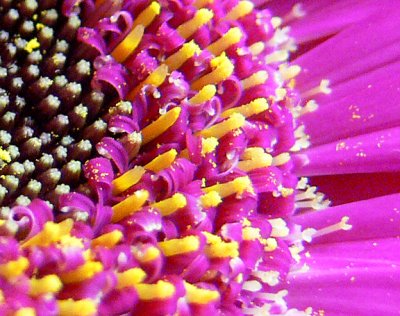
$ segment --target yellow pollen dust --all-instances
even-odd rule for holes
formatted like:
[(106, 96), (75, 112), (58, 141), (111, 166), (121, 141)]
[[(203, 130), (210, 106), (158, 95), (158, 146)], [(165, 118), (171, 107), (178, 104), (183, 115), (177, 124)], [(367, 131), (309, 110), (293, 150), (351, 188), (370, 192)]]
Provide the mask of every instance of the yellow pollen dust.
[(31, 53), (36, 49), (40, 47), (40, 44), (37, 38), (34, 38), (30, 40), (26, 45), (24, 49), (26, 51), (29, 53)]
[(73, 219), (67, 219), (59, 223), (47, 222), (44, 226), (43, 230), (22, 244), (21, 247), (24, 248), (35, 246), (47, 246), (53, 243), (61, 240), (64, 235), (69, 235), (72, 229), (73, 225)]
[(202, 138), (202, 146), (201, 155), (204, 157), (206, 154), (211, 153), (215, 150), (219, 143), (217, 138), (213, 137), (209, 137), (207, 138)]
[(135, 18), (133, 22), (133, 26), (142, 25), (145, 27), (149, 26), (155, 18), (156, 16), (160, 14), (161, 8), (160, 4), (159, 3), (154, 1)]
[(53, 275), (48, 275), (40, 279), (30, 279), (30, 285), (29, 294), (33, 296), (39, 296), (43, 294), (52, 293), (54, 294), (57, 293), (61, 290), (62, 286), (62, 282), (61, 281), (57, 275), (51, 274)]
[(146, 277), (146, 274), (142, 269), (138, 268), (132, 268), (123, 272), (117, 273), (117, 281), (118, 279), (117, 289), (121, 289), (127, 287), (131, 287), (135, 285), (136, 284), (143, 282)]
[(260, 229), (259, 228), (249, 227), (244, 227), (242, 230), (242, 236), (244, 240), (256, 240), (261, 238), (260, 231)]
[(207, 129), (203, 130), (197, 133), (206, 138), (213, 137), (214, 137), (218, 139), (224, 136), (230, 132), (232, 131), (240, 128), (245, 124), (246, 120), (244, 116), (242, 114), (238, 113), (233, 113), (229, 118), (219, 123), (212, 126)]
[(112, 181), (113, 190), (112, 188), (113, 195), (118, 195), (137, 183), (139, 182), (142, 177), (145, 173), (145, 169), (143, 167), (139, 166), (135, 166), (135, 167), (131, 169)]
[(19, 259), (7, 262), (8, 263), (0, 264), (0, 275), (3, 277), (8, 278), (12, 278), (17, 277), (24, 273), (24, 271), (28, 268), (29, 264), (29, 263), (28, 259), (24, 257), (20, 257)]
[(68, 300), (59, 300), (57, 301), (59, 309), (59, 316), (68, 316), (72, 315), (77, 316), (91, 316), (96, 314), (97, 308), (96, 304), (93, 300), (89, 299), (76, 300), (70, 299), (66, 299)]
[(196, 251), (199, 249), (200, 244), (199, 237), (197, 236), (188, 236), (178, 239), (172, 239), (165, 241), (159, 242), (158, 245), (165, 256), (169, 257), (170, 256), (178, 255)]
[(128, 197), (112, 207), (113, 211), (112, 222), (114, 223), (119, 221), (135, 212), (139, 211), (146, 202), (149, 196), (149, 192), (146, 190), (138, 190)]
[(231, 9), (225, 17), (225, 20), (236, 20), (240, 18), (245, 16), (251, 12), (253, 11), (254, 5), (251, 1), (240, 1), (235, 7)]
[(166, 299), (174, 295), (175, 293), (175, 289), (174, 285), (168, 282), (161, 280), (160, 280), (155, 284), (137, 284), (134, 286), (138, 293), (139, 299), (143, 300)]
[(186, 290), (186, 294), (185, 296), (188, 302), (193, 304), (207, 304), (220, 298), (220, 295), (218, 291), (206, 289), (199, 288), (189, 283), (185, 282), (184, 281), (184, 286)]
[(221, 184), (219, 183), (215, 185), (208, 187), (202, 189), (206, 193), (213, 191), (215, 191), (222, 197), (220, 198), (224, 198), (230, 195), (235, 194), (241, 195), (242, 194), (246, 191), (252, 193), (253, 191), (252, 184), (248, 176), (242, 176), (244, 177), (239, 177), (229, 182), (223, 183)]
[(74, 270), (67, 272), (62, 273), (60, 276), (63, 282), (64, 283), (68, 284), (69, 283), (74, 283), (81, 282), (83, 281), (91, 278), (96, 274), (102, 271), (103, 267), (102, 263), (94, 261), (89, 261)]
[(193, 35), (199, 28), (209, 22), (213, 17), (213, 12), (210, 10), (202, 8), (196, 12), (193, 18), (187, 21), (182, 24), (177, 28), (177, 32), (184, 38), (187, 39)]
[(137, 47), (141, 41), (144, 34), (144, 29), (145, 29), (143, 25), (136, 25), (138, 26), (134, 27), (130, 33), (115, 47), (111, 54), (117, 62), (122, 63), (132, 54)]
[(190, 99), (189, 100), (190, 104), (195, 105), (201, 104), (210, 100), (215, 96), (217, 90), (215, 86), (216, 85), (211, 85), (206, 85), (195, 95)]
[(168, 74), (168, 66), (164, 64), (163, 64), (158, 67), (142, 82), (132, 90), (131, 90), (127, 96), (127, 100), (132, 101), (140, 90), (143, 87), (147, 85), (151, 85), (155, 87), (159, 87), (165, 80)]
[(15, 316), (35, 316), (37, 315), (35, 309), (31, 307), (24, 307), (19, 309), (12, 315)]
[(233, 28), (232, 28), (220, 38), (213, 43), (209, 45), (206, 49), (214, 55), (219, 55), (231, 46), (239, 42), (241, 39), (243, 35), (239, 27), (235, 27)]
[(150, 170), (154, 172), (158, 172), (171, 166), (171, 165), (174, 161), (177, 155), (177, 151), (174, 149), (172, 149), (158, 156), (150, 162), (143, 167), (147, 170)]
[(168, 66), (170, 72), (171, 72), (181, 67), (185, 62), (196, 54), (200, 54), (201, 50), (200, 48), (194, 41), (190, 41), (190, 42), (183, 44), (183, 45), (178, 51), (167, 58), (164, 63)]
[(164, 200), (151, 204), (151, 207), (157, 208), (163, 216), (165, 216), (169, 215), (186, 206), (187, 202), (186, 198), (183, 194), (179, 193), (175, 193), (173, 196)]
[(5, 150), (0, 147), (0, 159), (7, 163), (11, 162), (11, 157), (9, 152)]
[(241, 82), (244, 90), (251, 88), (255, 86), (263, 84), (267, 81), (268, 77), (268, 72), (266, 71), (258, 71), (247, 78), (242, 80)]
[(141, 132), (143, 140), (142, 139), (142, 144), (146, 144), (153, 140), (162, 134), (167, 130), (173, 125), (174, 125), (178, 118), (181, 112), (181, 107), (175, 107), (170, 110), (166, 113), (162, 115), (155, 121), (143, 128)]
[(205, 194), (200, 197), (200, 202), (203, 208), (207, 208), (219, 206), (218, 205), (223, 202), (222, 201), (221, 196), (215, 191), (211, 191)]
[(221, 117), (226, 118), (230, 116), (235, 113), (239, 113), (246, 117), (246, 118), (263, 112), (267, 110), (269, 108), (269, 104), (265, 98), (259, 98), (254, 100), (247, 104), (241, 105), (242, 106), (232, 108), (227, 110), (222, 113), (221, 112)]
[(223, 52), (221, 55), (212, 59), (210, 63), (212, 70), (211, 72), (196, 80), (192, 83), (191, 88), (194, 90), (199, 90), (206, 85), (211, 84), (217, 84), (227, 79), (233, 73), (234, 69), (234, 65), (226, 55)]
[(114, 230), (112, 231), (104, 234), (92, 240), (92, 247), (103, 246), (101, 247), (111, 248), (113, 247), (120, 242), (123, 236), (122, 232), (118, 230)]
[(227, 242), (223, 241), (220, 237), (207, 232), (203, 232), (207, 240), (207, 245), (205, 249), (206, 255), (211, 258), (225, 258), (230, 257), (234, 258), (239, 256), (239, 246), (237, 242)]

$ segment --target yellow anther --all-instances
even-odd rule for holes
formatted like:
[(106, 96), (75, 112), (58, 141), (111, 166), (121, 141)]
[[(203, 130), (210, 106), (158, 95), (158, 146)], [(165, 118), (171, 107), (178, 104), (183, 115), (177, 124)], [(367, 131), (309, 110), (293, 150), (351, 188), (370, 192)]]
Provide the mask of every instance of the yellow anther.
[(207, 245), (205, 249), (205, 252), (208, 257), (213, 258), (237, 257), (239, 254), (238, 248), (239, 246), (237, 242), (225, 242), (218, 236), (211, 234), (212, 233), (203, 232), (203, 233), (207, 240)]
[(117, 289), (121, 289), (127, 287), (131, 287), (135, 285), (136, 284), (143, 282), (146, 277), (146, 274), (142, 269), (138, 268), (133, 268), (123, 272), (117, 273), (117, 281), (118, 279)]
[(183, 194), (179, 193), (175, 193), (173, 196), (167, 199), (151, 204), (151, 207), (157, 208), (163, 216), (167, 216), (186, 206), (187, 202), (186, 198)]
[(133, 27), (137, 26), (138, 25), (142, 25), (146, 27), (152, 23), (156, 16), (160, 14), (161, 8), (160, 4), (157, 2), (152, 2), (149, 6), (140, 13), (133, 22)]
[(289, 80), (295, 78), (301, 71), (301, 67), (297, 65), (293, 65), (289, 66), (285, 65), (280, 65), (279, 67), (279, 71), (281, 75), (283, 80)]
[(172, 149), (158, 156), (150, 162), (143, 167), (147, 170), (150, 170), (154, 172), (158, 172), (171, 166), (171, 165), (174, 161), (177, 155), (177, 151), (174, 149)]
[(210, 52), (214, 55), (219, 55), (231, 46), (239, 42), (241, 39), (243, 35), (239, 27), (235, 27), (233, 28), (232, 28), (220, 38), (213, 43), (208, 46), (207, 49)]
[(278, 50), (266, 56), (265, 59), (266, 63), (269, 64), (281, 62), (287, 61), (289, 56), (289, 52), (286, 50)]
[(161, 254), (159, 249), (155, 247), (151, 246), (152, 247), (148, 247), (139, 257), (136, 258), (141, 262), (144, 263), (152, 261), (158, 258), (160, 255)]
[(268, 72), (266, 71), (258, 71), (247, 78), (242, 80), (241, 82), (244, 90), (251, 88), (255, 86), (263, 84), (267, 81), (268, 77)]
[(245, 104), (241, 106), (232, 108), (227, 110), (222, 113), (221, 112), (221, 117), (226, 118), (230, 116), (234, 113), (238, 113), (242, 114), (246, 118), (263, 112), (267, 110), (269, 108), (269, 104), (265, 98), (259, 98), (254, 100), (247, 104)]
[(283, 165), (288, 162), (290, 161), (290, 154), (286, 152), (284, 153), (282, 153), (274, 157), (273, 156), (272, 165), (277, 166)]
[(91, 278), (96, 274), (102, 271), (103, 267), (102, 263), (94, 261), (88, 261), (74, 270), (72, 271), (62, 273), (60, 276), (64, 284), (65, 283), (72, 283), (81, 282), (83, 281)]
[(59, 309), (59, 311), (58, 315), (61, 316), (68, 316), (72, 315), (77, 316), (90, 316), (95, 315), (97, 311), (97, 307), (95, 302), (93, 300), (89, 299), (76, 300), (76, 301), (72, 299), (69, 299), (65, 300), (59, 300), (57, 301)]
[(122, 232), (118, 230), (114, 230), (112, 231), (104, 234), (92, 240), (92, 247), (100, 246), (108, 248), (112, 248), (113, 247), (120, 242), (123, 236)]
[(264, 249), (266, 252), (270, 252), (276, 250), (278, 246), (277, 241), (275, 238), (268, 238), (263, 240), (264, 248)]
[(262, 154), (255, 156), (248, 160), (245, 160), (239, 161), (237, 167), (242, 170), (247, 172), (255, 169), (268, 167), (271, 166), (272, 162), (273, 159), (271, 155), (266, 153), (262, 153)]
[(253, 44), (248, 48), (253, 56), (257, 56), (263, 52), (265, 48), (265, 43), (263, 42), (257, 42)]
[(34, 38), (30, 40), (26, 45), (24, 49), (26, 51), (29, 53), (31, 53), (36, 49), (40, 47), (40, 44), (37, 38)]
[(215, 185), (208, 187), (202, 189), (206, 193), (213, 191), (215, 191), (223, 198), (233, 194), (237, 194), (241, 195), (242, 194), (246, 191), (251, 192), (253, 191), (252, 186), (252, 184), (248, 176), (242, 176), (244, 177), (239, 177), (229, 182), (223, 183), (219, 183)]
[(255, 157), (261, 155), (263, 155), (265, 152), (264, 148), (260, 147), (249, 147), (247, 148), (246, 148), (241, 157), (242, 160), (251, 160)]
[(0, 264), (0, 275), (5, 278), (12, 278), (17, 277), (24, 273), (24, 271), (28, 268), (29, 264), (29, 263), (28, 259), (24, 257), (20, 257), (19, 259), (7, 262), (8, 263)]
[(185, 294), (186, 299), (189, 303), (196, 304), (207, 304), (220, 298), (220, 295), (218, 291), (214, 290), (205, 289), (199, 288), (189, 283), (185, 282), (184, 281), (184, 285), (186, 290), (186, 296)]
[(227, 119), (206, 129), (199, 132), (200, 135), (207, 138), (212, 137), (214, 137), (218, 139), (222, 137), (232, 131), (242, 127), (245, 123), (245, 118), (242, 114), (236, 113), (234, 113)]
[(58, 276), (53, 274), (51, 275), (47, 275), (44, 277), (40, 279), (30, 279), (30, 287), (29, 294), (32, 296), (37, 296), (45, 294), (50, 294), (50, 293), (54, 294), (59, 292), (60, 291), (62, 287), (62, 283)]
[(227, 79), (233, 72), (234, 66), (228, 57), (224, 53), (219, 56), (214, 58), (210, 63), (212, 70), (211, 72), (198, 79), (192, 83), (191, 88), (194, 90), (199, 90), (206, 85), (211, 84), (217, 84)]
[(158, 245), (163, 253), (167, 257), (191, 252), (196, 251), (199, 249), (200, 244), (199, 237), (197, 236), (187, 236), (182, 238), (176, 239), (172, 239), (165, 241), (159, 242)]
[(215, 85), (204, 85), (206, 86), (202, 87), (200, 91), (190, 99), (189, 100), (190, 104), (194, 105), (201, 104), (212, 99), (215, 95), (217, 90), (216, 89)]
[(124, 199), (124, 200), (113, 206), (113, 211), (112, 222), (117, 222), (130, 215), (135, 212), (139, 211), (146, 202), (149, 196), (149, 192), (146, 190), (138, 190), (128, 197)]
[(219, 143), (217, 138), (213, 137), (210, 137), (206, 138), (202, 138), (202, 147), (201, 154), (203, 157), (207, 154), (212, 152), (215, 151), (215, 150)]
[(244, 240), (256, 240), (260, 238), (261, 238), (260, 231), (260, 229), (259, 228), (249, 227), (244, 227), (242, 231), (242, 236)]
[(122, 63), (128, 58), (130, 54), (132, 54), (137, 47), (141, 41), (144, 34), (144, 26), (142, 25), (137, 25), (114, 49), (111, 54), (117, 62)]
[(19, 309), (15, 312), (14, 316), (35, 316), (37, 315), (35, 309), (31, 307), (24, 307)]
[(200, 54), (201, 50), (199, 46), (193, 41), (184, 44), (183, 45), (178, 51), (167, 58), (164, 63), (166, 64), (171, 72), (181, 67), (185, 62), (196, 54)]
[(1, 148), (1, 145), (0, 147), (0, 159), (7, 163), (11, 162), (11, 157), (9, 152)]
[(200, 200), (202, 207), (206, 208), (215, 207), (219, 205), (222, 201), (221, 196), (215, 191), (211, 191), (205, 194), (200, 197)]
[(165, 80), (168, 74), (168, 66), (164, 64), (163, 64), (158, 67), (142, 82), (127, 95), (127, 100), (128, 100), (132, 101), (140, 90), (143, 87), (147, 85), (151, 85), (155, 87), (159, 87)]
[(235, 7), (231, 9), (225, 17), (225, 20), (236, 20), (240, 18), (245, 16), (251, 12), (253, 11), (254, 5), (251, 1), (240, 1)]
[(51, 222), (47, 222), (44, 226), (43, 230), (22, 244), (21, 248), (25, 248), (35, 246), (47, 246), (53, 243), (61, 240), (64, 235), (69, 235), (72, 229), (73, 225), (73, 219), (67, 219), (62, 222), (58, 223)]
[(287, 228), (287, 223), (281, 218), (277, 218), (273, 219), (269, 219), (268, 221), (271, 225), (272, 227), (271, 236), (274, 237), (284, 237), (288, 236), (290, 231), (288, 227)]
[(180, 25), (177, 29), (177, 30), (180, 35), (181, 36), (186, 39), (190, 37), (202, 26), (209, 22), (213, 17), (213, 12), (210, 10), (206, 9), (202, 9), (198, 10), (195, 14), (193, 18)]
[(197, 0), (193, 3), (194, 4), (192, 5), (198, 9), (202, 8), (208, 5), (209, 4), (211, 4), (215, 1), (213, 0)]
[(162, 134), (167, 130), (173, 125), (174, 125), (178, 118), (181, 112), (181, 107), (175, 107), (170, 110), (166, 113), (162, 115), (155, 121), (150, 124), (144, 128), (143, 128), (141, 132), (143, 140), (142, 139), (142, 144), (146, 144), (153, 140)]
[(112, 191), (114, 195), (118, 195), (126, 190), (140, 181), (145, 172), (144, 168), (140, 166), (136, 166), (132, 169), (131, 169), (112, 181), (113, 189), (113, 191)]
[(175, 288), (173, 284), (162, 280), (160, 280), (155, 284), (136, 284), (134, 287), (136, 288), (140, 300), (150, 300), (165, 299), (169, 298), (175, 294)]

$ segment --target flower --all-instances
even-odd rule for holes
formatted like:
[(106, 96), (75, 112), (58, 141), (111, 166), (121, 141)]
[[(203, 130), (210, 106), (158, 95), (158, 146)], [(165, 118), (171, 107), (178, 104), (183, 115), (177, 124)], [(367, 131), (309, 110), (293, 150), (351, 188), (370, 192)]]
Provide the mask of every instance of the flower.
[[(398, 260), (391, 250), (398, 236), (397, 195), (384, 197), (387, 208), (381, 206), (381, 198), (326, 208), (330, 202), (312, 185), (315, 175), (398, 170), (391, 160), (397, 119), (385, 120), (382, 113), (365, 114), (358, 102), (365, 95), (348, 93), (382, 75), (375, 68), (390, 65), (393, 55), (363, 63), (363, 57), (380, 46), (362, 37), (370, 49), (330, 63), (317, 51), (325, 46), (347, 51), (349, 35), (358, 30), (362, 35), (373, 17), (377, 30), (391, 29), (397, 12), (386, 22), (387, 8), (380, 3), (321, 4), (327, 13), (310, 1), (300, 4), (256, 1), (57, 1), (26, 0), (15, 5), (3, 0), (1, 23), (3, 108), (0, 158), (2, 162), (0, 262), (1, 314), (32, 315), (106, 315), (135, 314), (164, 315), (219, 314), (234, 315), (273, 314), (290, 315), (356, 313), (390, 313), (387, 302), (396, 307)], [(343, 116), (350, 112), (351, 124), (335, 120), (320, 133), (327, 111)], [(322, 188), (335, 191), (340, 178), (331, 182), (319, 178)], [(363, 298), (374, 293), (375, 305), (366, 311)], [(381, 214), (366, 215), (362, 210), (379, 206)], [(321, 20), (329, 14), (340, 14), (347, 19)], [(386, 156), (384, 167), (375, 163)], [(386, 228), (377, 231), (375, 223)], [(331, 111), (342, 106), (345, 110)]]

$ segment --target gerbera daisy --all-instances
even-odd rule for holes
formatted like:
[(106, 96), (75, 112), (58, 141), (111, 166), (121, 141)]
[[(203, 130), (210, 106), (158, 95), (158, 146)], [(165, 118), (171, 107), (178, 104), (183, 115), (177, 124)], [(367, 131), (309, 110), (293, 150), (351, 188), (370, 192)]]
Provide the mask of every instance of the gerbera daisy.
[[(396, 190), (392, 184), (358, 195), (339, 194), (344, 181), (364, 185), (369, 178), (353, 174), (372, 173), (372, 183), (391, 178), (378, 173), (397, 171), (395, 147), (398, 143), (395, 79), (386, 76), (396, 65), (397, 14), (388, 1), (352, 1), (347, 3), (275, 1), (113, 1), (24, 1), (0, 1), (1, 89), (0, 93), (1, 223), (0, 263), (1, 315), (205, 315), (209, 313), (225, 315), (394, 314), (399, 310), (397, 257), (392, 250), (398, 239), (398, 195), (376, 197)], [(315, 184), (326, 190), (334, 205), (317, 190)], [(371, 39), (371, 34), (389, 34), (385, 39)], [(373, 303), (365, 300), (374, 295)]]

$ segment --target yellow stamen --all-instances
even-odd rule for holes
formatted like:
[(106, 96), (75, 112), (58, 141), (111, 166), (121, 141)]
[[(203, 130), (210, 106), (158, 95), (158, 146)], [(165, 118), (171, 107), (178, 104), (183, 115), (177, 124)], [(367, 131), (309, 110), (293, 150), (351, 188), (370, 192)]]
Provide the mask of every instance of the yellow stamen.
[(31, 307), (24, 307), (19, 309), (15, 312), (14, 316), (35, 316), (37, 315), (35, 309)]
[(118, 230), (114, 230), (112, 231), (104, 234), (92, 240), (92, 247), (100, 246), (108, 248), (112, 248), (113, 247), (120, 242), (123, 236), (122, 232)]
[(142, 139), (142, 144), (146, 144), (153, 140), (162, 134), (167, 130), (173, 125), (174, 125), (178, 118), (181, 112), (181, 108), (178, 107), (173, 108), (163, 115), (161, 115), (158, 119), (147, 126), (143, 128), (141, 132), (143, 140)]
[(221, 112), (221, 117), (226, 118), (230, 116), (234, 113), (238, 113), (242, 114), (246, 118), (263, 112), (267, 110), (269, 108), (269, 104), (265, 98), (259, 98), (254, 100), (247, 104), (245, 104), (241, 106), (232, 108), (227, 110), (222, 113)]
[(151, 85), (155, 87), (159, 87), (165, 80), (167, 76), (168, 72), (168, 66), (164, 64), (163, 64), (158, 67), (142, 82), (127, 95), (127, 100), (132, 101), (140, 90), (143, 87), (147, 85)]
[(239, 177), (229, 182), (223, 183), (221, 184), (219, 183), (209, 187), (203, 188), (203, 191), (206, 193), (213, 191), (215, 191), (223, 198), (233, 194), (237, 194), (242, 195), (245, 191), (252, 192), (252, 184), (248, 176), (242, 176), (244, 177)]
[(251, 12), (253, 11), (254, 5), (252, 2), (248, 1), (240, 1), (235, 7), (231, 9), (225, 17), (225, 20), (236, 20), (240, 18), (245, 16)]
[(177, 30), (180, 35), (181, 36), (186, 39), (193, 35), (199, 28), (209, 22), (213, 17), (213, 13), (211, 10), (205, 9), (199, 9), (195, 14), (193, 18), (186, 22), (180, 25), (177, 29)]
[(133, 27), (137, 26), (138, 25), (142, 25), (146, 27), (151, 24), (155, 17), (160, 14), (161, 8), (160, 4), (157, 2), (152, 2), (149, 6), (140, 13), (133, 22)]
[(146, 190), (137, 190), (133, 194), (117, 204), (112, 207), (113, 211), (112, 222), (117, 222), (130, 215), (140, 210), (141, 208), (146, 202), (149, 196), (149, 192)]
[(284, 64), (279, 66), (279, 71), (282, 77), (282, 79), (286, 81), (295, 78), (301, 71), (301, 67), (297, 65), (294, 65), (288, 66)]
[(282, 153), (274, 157), (273, 156), (272, 165), (277, 166), (283, 165), (289, 161), (290, 161), (290, 154), (286, 152), (287, 153)]
[(158, 156), (150, 162), (143, 167), (147, 170), (150, 170), (154, 172), (158, 172), (171, 166), (171, 165), (174, 161), (177, 155), (177, 151), (174, 149), (172, 149)]
[(219, 143), (217, 138), (213, 137), (208, 137), (210, 138), (202, 138), (202, 147), (201, 154), (203, 157), (207, 154), (212, 152), (215, 150)]
[(199, 90), (206, 85), (211, 84), (217, 84), (227, 79), (233, 72), (234, 66), (228, 57), (223, 53), (223, 54), (215, 58), (210, 62), (212, 70), (211, 72), (198, 79), (192, 83), (191, 88), (194, 90)]
[(1, 145), (0, 147), (0, 159), (7, 163), (11, 162), (11, 156), (9, 152), (1, 148)]
[(122, 63), (132, 54), (139, 44), (144, 34), (144, 26), (142, 25), (136, 25), (138, 26), (134, 27), (130, 33), (115, 47), (111, 54), (117, 62)]
[(51, 222), (47, 222), (44, 226), (43, 230), (22, 244), (21, 248), (25, 248), (35, 246), (47, 246), (53, 243), (61, 240), (64, 235), (69, 235), (72, 229), (73, 225), (73, 219), (67, 219), (62, 222), (58, 223)]
[(132, 169), (131, 169), (112, 181), (113, 189), (113, 193), (114, 195), (118, 195), (126, 190), (140, 181), (145, 172), (144, 168), (140, 166), (136, 166)]
[(221, 196), (215, 191), (211, 191), (205, 194), (200, 197), (200, 200), (202, 207), (206, 208), (215, 207), (219, 205), (222, 201)]
[(263, 42), (257, 42), (253, 44), (248, 48), (253, 56), (257, 56), (263, 52), (265, 48), (265, 43)]
[(283, 219), (279, 218), (274, 218), (276, 219), (270, 219), (268, 220), (272, 227), (271, 236), (274, 237), (285, 237), (289, 235), (289, 227), (288, 229), (287, 224)]
[(152, 246), (150, 247), (149, 247), (138, 257), (137, 258), (140, 262), (144, 263), (152, 261), (156, 259), (160, 256), (160, 250), (157, 248)]
[(206, 255), (211, 258), (217, 258), (236, 257), (239, 255), (238, 246), (239, 246), (237, 242), (224, 242), (220, 237), (207, 232), (203, 232), (203, 233), (207, 240), (207, 245), (205, 251)]
[(254, 156), (263, 155), (265, 152), (264, 148), (258, 147), (247, 147), (241, 157), (242, 160), (252, 160)]
[(164, 63), (167, 65), (170, 71), (173, 71), (181, 67), (185, 62), (196, 54), (200, 54), (201, 50), (199, 46), (193, 41), (189, 41), (191, 42), (186, 43), (175, 53), (167, 58)]
[(188, 236), (178, 239), (172, 239), (158, 243), (158, 245), (163, 253), (167, 257), (186, 253), (196, 251), (199, 249), (200, 244), (199, 237), (197, 236)]
[(74, 270), (67, 272), (61, 274), (60, 276), (63, 282), (67, 284), (70, 283), (82, 282), (83, 281), (91, 278), (96, 274), (102, 271), (103, 267), (102, 263), (94, 261), (88, 261)]
[(262, 153), (261, 155), (253, 156), (252, 159), (247, 160), (239, 161), (237, 167), (242, 170), (247, 172), (255, 169), (267, 167), (271, 166), (273, 160), (272, 156), (266, 153)]
[(91, 316), (96, 314), (97, 308), (95, 302), (90, 299), (75, 300), (71, 299), (66, 299), (68, 300), (59, 300), (57, 301), (59, 309), (59, 311), (58, 315), (61, 316), (68, 316), (72, 315), (77, 316)]
[(175, 193), (173, 196), (167, 199), (151, 204), (151, 207), (157, 208), (163, 216), (166, 216), (171, 214), (175, 212), (179, 209), (185, 207), (187, 203), (186, 197), (183, 194), (179, 193)]
[(38, 296), (44, 294), (53, 293), (53, 294), (57, 293), (61, 290), (62, 286), (62, 282), (61, 281), (57, 275), (51, 274), (53, 275), (47, 275), (44, 277), (40, 279), (30, 279), (30, 287), (29, 294), (32, 296)]
[(211, 4), (215, 1), (213, 0), (196, 0), (193, 4), (194, 7), (198, 9), (202, 8), (208, 5), (209, 4)]
[(219, 55), (231, 46), (239, 42), (241, 39), (243, 35), (239, 27), (235, 27), (233, 28), (232, 28), (220, 38), (213, 43), (208, 46), (207, 49), (210, 52), (214, 55)]
[(19, 259), (7, 262), (8, 263), (0, 264), (0, 275), (8, 279), (8, 278), (12, 278), (17, 277), (24, 273), (24, 271), (28, 268), (29, 264), (29, 263), (28, 259), (24, 257), (20, 257)]
[(189, 303), (196, 304), (207, 304), (220, 298), (220, 295), (218, 291), (199, 288), (189, 283), (185, 282), (184, 281), (184, 285), (186, 290), (186, 299)]
[(244, 227), (242, 231), (242, 236), (244, 240), (256, 240), (260, 238), (261, 238), (260, 231), (260, 229), (259, 228), (249, 227)]
[(160, 280), (155, 284), (136, 284), (135, 287), (138, 293), (139, 299), (143, 300), (166, 299), (174, 295), (175, 291), (175, 288), (173, 284), (162, 280)]
[(275, 63), (279, 62), (283, 62), (287, 60), (288, 60), (289, 54), (287, 50), (277, 50), (270, 54), (265, 57), (265, 60), (267, 64)]
[(228, 133), (241, 127), (245, 124), (245, 117), (242, 115), (238, 113), (234, 113), (227, 119), (206, 129), (199, 132), (199, 134), (206, 138), (213, 137), (217, 138), (218, 139), (222, 137)]
[(258, 85), (264, 84), (268, 78), (268, 72), (266, 71), (258, 71), (247, 78), (242, 80), (241, 82), (244, 90), (251, 88)]
[(301, 96), (303, 99), (308, 98), (314, 96), (318, 94), (329, 94), (333, 91), (332, 90), (329, 86), (330, 85), (330, 81), (326, 79), (322, 79), (318, 87), (313, 88), (307, 91), (302, 93)]
[(136, 284), (143, 282), (146, 277), (146, 274), (142, 269), (138, 268), (133, 268), (123, 272), (117, 273), (118, 284), (117, 285), (117, 289), (121, 289), (127, 287), (131, 287), (135, 285)]
[(216, 89), (215, 85), (205, 85), (199, 92), (190, 99), (189, 100), (190, 104), (194, 105), (201, 104), (210, 100), (215, 96), (217, 90)]

